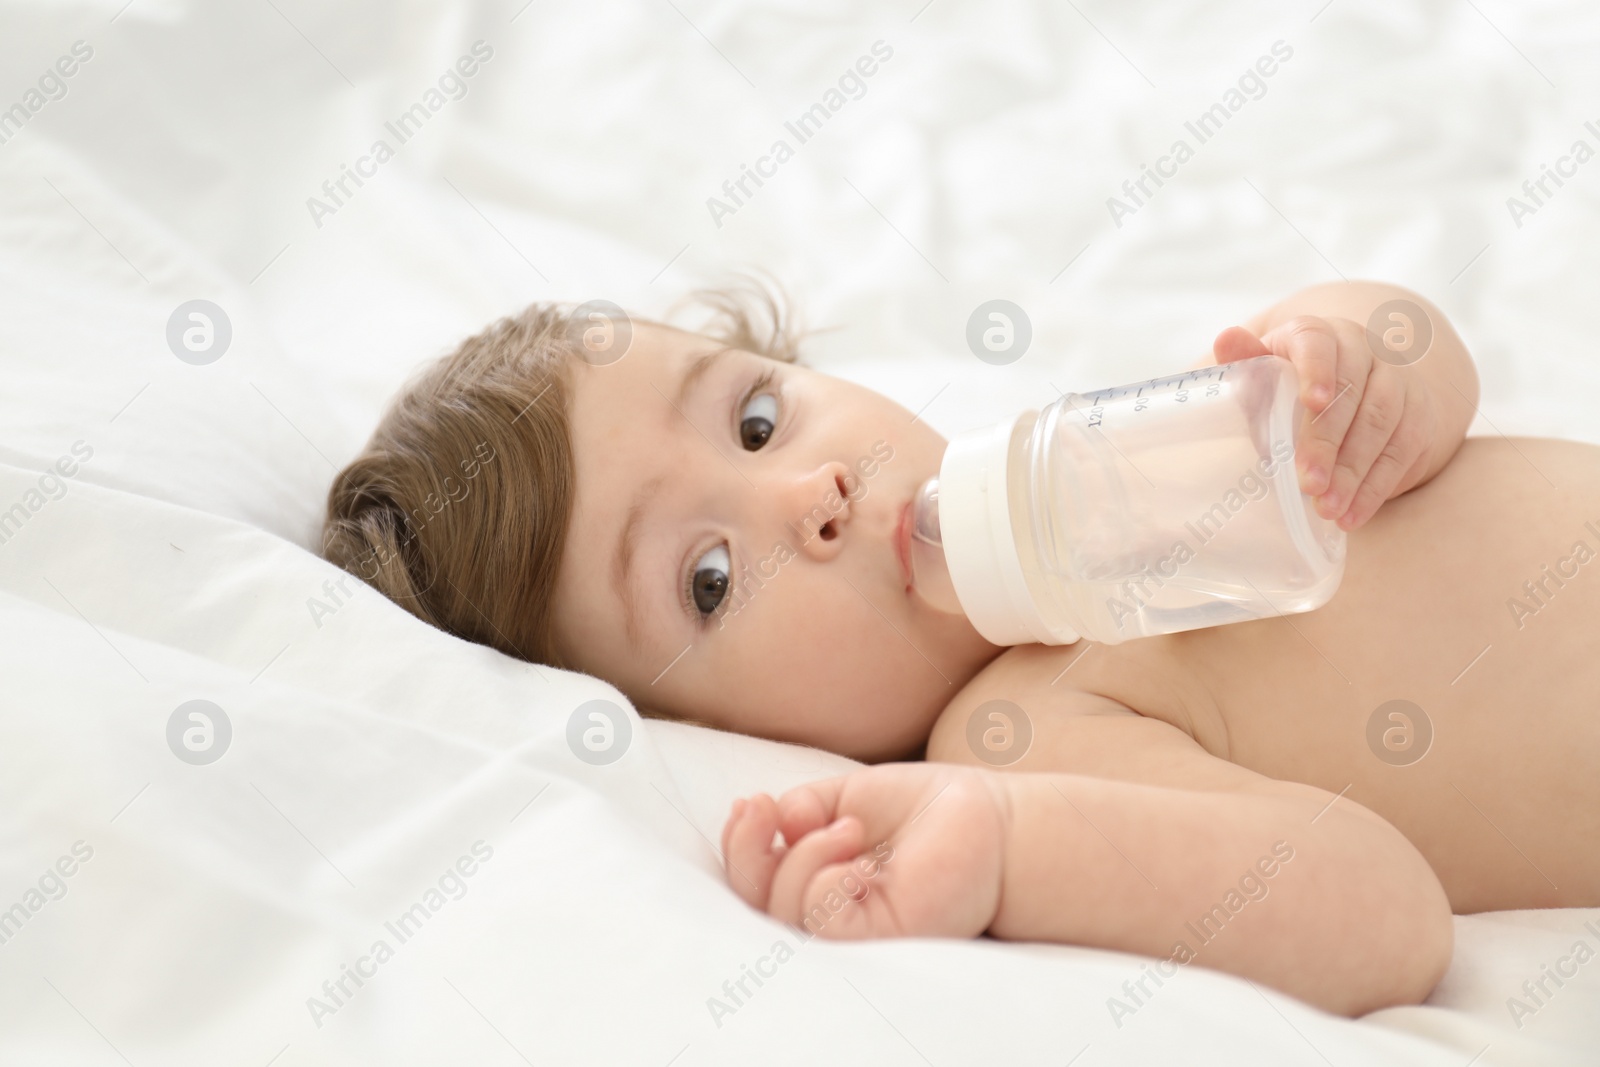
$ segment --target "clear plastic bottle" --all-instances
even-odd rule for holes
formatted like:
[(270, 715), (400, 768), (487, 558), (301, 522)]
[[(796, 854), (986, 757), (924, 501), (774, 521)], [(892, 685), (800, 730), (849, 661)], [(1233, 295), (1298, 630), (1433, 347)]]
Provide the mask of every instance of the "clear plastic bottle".
[(911, 561), (915, 591), (940, 611), (964, 611), (984, 638), (998, 644), (1068, 644), (1082, 637), (1105, 643), (1312, 610), (1329, 600), (1343, 576), (1346, 535), (1299, 490), (1293, 447), (1305, 414), (1297, 398), (1297, 374), (1287, 359), (1269, 355), (1086, 394), (1067, 394), (1041, 411), (1028, 411), (1003, 424), (953, 439), (937, 476), (920, 488), (912, 508)]

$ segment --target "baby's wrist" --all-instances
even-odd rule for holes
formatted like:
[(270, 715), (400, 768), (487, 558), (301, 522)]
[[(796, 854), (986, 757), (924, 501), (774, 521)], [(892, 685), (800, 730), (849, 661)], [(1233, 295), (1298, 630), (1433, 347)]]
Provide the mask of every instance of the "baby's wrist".
[(1126, 892), (1113, 888), (1124, 873), (1119, 870), (1107, 878), (1105, 848), (1110, 842), (1095, 827), (1090, 813), (1107, 806), (1107, 786), (1127, 793), (1129, 785), (1075, 774), (990, 772), (991, 785), (999, 791), (1003, 834), (997, 904), (986, 932), (999, 939), (1080, 942), (1091, 912), (1100, 913), (1088, 925), (1101, 925), (1126, 911), (1131, 903)]
[(1027, 776), (986, 769), (978, 769), (981, 779), (993, 796), (1000, 819), (1000, 854), (996, 877), (998, 881), (995, 894), (995, 908), (985, 927), (985, 932), (991, 932), (1006, 912), (1008, 872), (1012, 866), (1012, 857), (1015, 853), (1016, 813), (1019, 799), (1016, 795), (1019, 780)]

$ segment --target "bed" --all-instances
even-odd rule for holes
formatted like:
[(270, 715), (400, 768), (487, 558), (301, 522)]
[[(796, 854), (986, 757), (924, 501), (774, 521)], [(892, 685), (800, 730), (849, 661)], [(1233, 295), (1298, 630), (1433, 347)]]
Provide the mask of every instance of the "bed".
[[(1599, 16), (1574, 1), (1521, 10), (1504, 3), (1078, 4), (607, 3), (209, 4), (146, 0), (46, 4), (8, 0), (0, 15), (0, 714), (0, 1059), (8, 1064), (1031, 1063), (1583, 1064), (1600, 1060), (1600, 964), (1573, 964), (1577, 944), (1600, 949), (1600, 909), (1462, 915), (1452, 968), (1427, 1003), (1345, 1021), (1245, 981), (1190, 967), (1129, 1013), (1110, 1010), (1145, 961), (1115, 952), (988, 941), (810, 942), (742, 905), (724, 886), (715, 845), (731, 797), (848, 771), (850, 761), (817, 751), (642, 718), (600, 680), (519, 662), (432, 630), (315, 556), (320, 509), (331, 474), (358, 451), (388, 396), (415, 366), (529, 300), (607, 298), (649, 316), (732, 265), (762, 265), (788, 285), (816, 326), (809, 361), (888, 394), (948, 435), (1076, 390), (1166, 374), (1203, 357), (1214, 334), (1300, 286), (1343, 276), (1390, 279), (1425, 293), (1450, 315), (1478, 359), (1484, 400), (1472, 433), (1600, 438), (1590, 298), (1600, 280), (1597, 175), (1572, 158), (1593, 98)], [(1032, 324), (1029, 351), (1004, 366), (975, 359), (964, 338), (973, 307), (1011, 299)], [(573, 714), (596, 699), (617, 704), (629, 738), (614, 759), (583, 760), (568, 740)], [(1522, 188), (1547, 164), (1573, 174), (1535, 199)]]

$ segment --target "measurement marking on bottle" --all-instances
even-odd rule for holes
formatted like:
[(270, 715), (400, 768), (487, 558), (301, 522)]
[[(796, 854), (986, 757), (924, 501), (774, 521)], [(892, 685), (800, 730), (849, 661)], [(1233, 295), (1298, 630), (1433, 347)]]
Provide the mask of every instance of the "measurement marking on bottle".
[[(1111, 387), (1080, 395), (1083, 406), (1073, 405), (1071, 410), (1085, 417), (1085, 427), (1105, 430), (1108, 414), (1107, 409), (1114, 401), (1130, 399), (1134, 402), (1119, 410), (1127, 416), (1141, 414), (1155, 409), (1155, 402), (1167, 398), (1174, 403), (1187, 405), (1189, 399), (1215, 399), (1223, 396), (1222, 386), (1232, 368), (1230, 364), (1186, 371), (1179, 374), (1120, 387)], [(1196, 394), (1195, 390), (1204, 385), (1204, 394)], [(1118, 415), (1114, 411), (1110, 416), (1113, 422)], [(1150, 396), (1144, 395), (1147, 389), (1151, 390)]]

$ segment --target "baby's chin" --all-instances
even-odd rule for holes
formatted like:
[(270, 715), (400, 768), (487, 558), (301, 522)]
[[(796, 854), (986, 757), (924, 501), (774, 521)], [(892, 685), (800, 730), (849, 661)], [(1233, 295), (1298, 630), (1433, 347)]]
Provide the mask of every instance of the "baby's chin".
[(1006, 649), (983, 640), (962, 618), (957, 632), (944, 635), (946, 641), (926, 643), (930, 656), (937, 656), (938, 669), (924, 662), (926, 669), (892, 679), (882, 672), (861, 680), (853, 694), (833, 696), (830, 706), (862, 709), (858, 716), (852, 716), (837, 724), (819, 723), (817, 738), (805, 742), (869, 763), (920, 759), (938, 718), (967, 683)]
[(820, 738), (812, 744), (866, 763), (877, 763), (920, 759), (934, 725), (947, 704), (951, 693), (942, 691), (937, 697), (885, 711), (879, 705), (879, 711), (869, 720), (851, 723), (849, 729), (836, 732), (836, 736)]
[[(865, 689), (857, 697), (821, 696), (804, 708), (789, 707), (790, 700), (778, 701), (762, 706), (756, 701), (741, 702), (739, 711), (698, 720), (692, 715), (670, 717), (770, 740), (818, 748), (869, 764), (919, 758), (944, 704), (942, 700), (930, 700), (909, 706), (903, 703), (888, 709)], [(847, 714), (835, 714), (835, 709), (861, 709)], [(759, 706), (763, 713), (748, 713)]]

